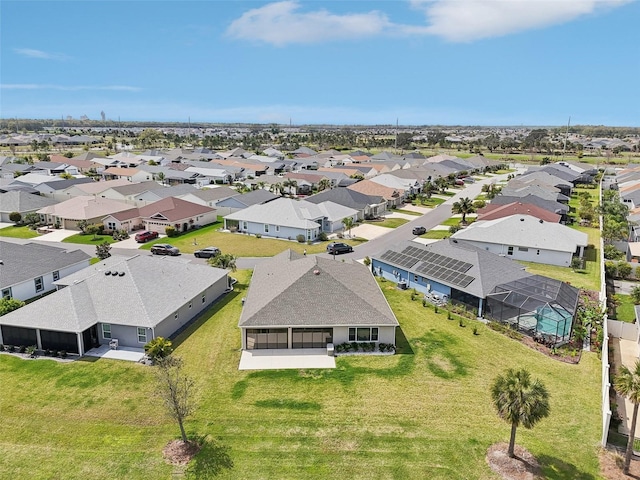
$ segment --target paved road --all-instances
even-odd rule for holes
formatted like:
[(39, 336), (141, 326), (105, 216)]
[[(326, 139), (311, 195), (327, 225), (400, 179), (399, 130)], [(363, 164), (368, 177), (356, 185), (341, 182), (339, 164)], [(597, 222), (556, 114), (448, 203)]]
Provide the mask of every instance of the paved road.
[[(507, 174), (495, 176), (484, 178), (472, 184), (465, 184), (465, 187), (437, 207), (420, 216), (416, 216), (415, 219), (394, 229), (389, 229), (388, 233), (355, 247), (353, 253), (338, 255), (335, 259), (361, 259), (379, 255), (394, 245), (404, 241), (413, 239), (412, 230), (414, 226), (424, 226), (428, 231), (452, 216), (452, 204), (461, 198), (466, 197), (473, 198), (481, 193), (482, 185), (507, 179)], [(81, 249), (91, 256), (95, 256), (95, 246), (45, 241), (40, 241), (36, 238), (27, 240), (7, 237), (2, 237), (1, 240), (10, 242), (23, 244), (31, 242), (36, 242), (68, 249)], [(237, 259), (236, 264), (239, 269), (251, 269), (266, 257), (246, 257)], [(112, 255), (132, 256), (136, 254), (145, 255), (151, 255), (150, 251), (137, 249), (112, 247)], [(192, 263), (206, 264), (206, 259), (196, 259), (191, 255), (185, 255)], [(333, 256), (326, 254), (318, 254), (324, 257), (330, 258)]]

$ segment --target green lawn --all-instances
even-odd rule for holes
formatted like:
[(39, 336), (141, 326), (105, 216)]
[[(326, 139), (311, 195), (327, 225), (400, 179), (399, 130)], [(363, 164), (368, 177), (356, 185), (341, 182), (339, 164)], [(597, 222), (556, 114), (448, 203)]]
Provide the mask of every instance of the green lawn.
[[(441, 223), (441, 225), (452, 226), (458, 226), (461, 222), (461, 217), (452, 217), (447, 220)], [(468, 225), (469, 224), (473, 223), (476, 219), (476, 217), (467, 215), (466, 221)]]
[(616, 314), (615, 319), (621, 321), (629, 323), (635, 323), (636, 318), (635, 315), (635, 305), (630, 295), (622, 294), (617, 295), (621, 301), (620, 305), (616, 309)]
[[(199, 408), (186, 425), (189, 435), (211, 435), (221, 448), (227, 448), (235, 466), (219, 476), (225, 479), (427, 478), (432, 479), (495, 479), (484, 460), (487, 449), (493, 443), (508, 440), (510, 427), (497, 417), (490, 400), (489, 386), (495, 375), (509, 365), (527, 368), (544, 382), (551, 394), (551, 415), (531, 430), (518, 429), (517, 440), (537, 457), (543, 466), (545, 479), (598, 478), (597, 446), (600, 432), (600, 366), (596, 354), (584, 353), (580, 365), (569, 365), (547, 357), (470, 320), (466, 329), (410, 299), (410, 292), (397, 290), (389, 281), (380, 284), (401, 324), (398, 343), (404, 353), (389, 357), (338, 357), (335, 370), (238, 371), (240, 338), (237, 326), (249, 271), (234, 274), (239, 281), (234, 291), (177, 340), (176, 354), (181, 356), (200, 387)], [(161, 447), (180, 434), (176, 425), (164, 416), (159, 402), (152, 394), (152, 368), (126, 362), (103, 360), (59, 364), (52, 360), (30, 361), (0, 354), (0, 373), (4, 393), (0, 397), (3, 430), (0, 460), (0, 472), (11, 472), (11, 478), (50, 479), (170, 479), (174, 470), (162, 460)], [(472, 325), (478, 326), (479, 336), (472, 335)]]
[(445, 199), (434, 197), (433, 196), (428, 199), (424, 199), (423, 202), (425, 203), (419, 203), (421, 202), (417, 200), (412, 202), (414, 205), (419, 206), (432, 207), (436, 207), (441, 204), (445, 202)]
[(408, 222), (408, 220), (401, 218), (386, 218), (383, 222), (371, 221), (366, 221), (363, 223), (368, 223), (374, 225), (382, 227), (391, 228), (396, 228)]
[(70, 243), (88, 245), (98, 245), (104, 243), (105, 241), (111, 244), (116, 242), (111, 235), (97, 235), (85, 234), (79, 233), (66, 238), (61, 241), (64, 243)]
[[(168, 243), (177, 247), (183, 253), (192, 253), (196, 250), (208, 246), (218, 247), (224, 253), (229, 253), (241, 257), (250, 257), (273, 256), (287, 249), (291, 249), (301, 254), (306, 249), (309, 254), (325, 252), (328, 242), (320, 242), (310, 245), (293, 241), (268, 238), (257, 238), (253, 235), (224, 232), (218, 231), (223, 226), (222, 222), (217, 222), (213, 224), (197, 230), (193, 230), (177, 237), (157, 239), (144, 244), (139, 248), (149, 250), (154, 243)], [(355, 246), (367, 240), (361, 238), (341, 239), (340, 241)]]
[(571, 227), (588, 234), (589, 247), (585, 251), (585, 270), (575, 272), (571, 268), (528, 262), (519, 262), (526, 266), (526, 270), (532, 273), (546, 276), (567, 282), (576, 287), (594, 291), (598, 291), (600, 287), (600, 261), (599, 248), (595, 248), (599, 243), (599, 229), (586, 227)]
[(425, 234), (421, 236), (422, 238), (433, 239), (442, 239), (447, 238), (452, 234), (447, 230), (430, 230)]
[(26, 226), (9, 226), (0, 229), (0, 237), (7, 237), (27, 239), (34, 238), (40, 235), (34, 230), (32, 230)]
[(416, 216), (421, 216), (424, 214), (422, 213), (411, 210), (399, 209), (397, 209), (393, 212)]

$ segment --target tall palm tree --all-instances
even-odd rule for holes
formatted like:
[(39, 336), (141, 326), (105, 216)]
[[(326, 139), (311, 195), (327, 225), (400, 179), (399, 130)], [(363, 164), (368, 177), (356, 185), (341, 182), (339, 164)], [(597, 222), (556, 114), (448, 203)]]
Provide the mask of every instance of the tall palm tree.
[(452, 207), (452, 211), (457, 214), (462, 214), (462, 218), (461, 221), (463, 224), (466, 223), (466, 215), (475, 211), (472, 200), (468, 197), (464, 197), (458, 201), (453, 203)]
[(297, 189), (297, 181), (292, 179), (287, 179), (282, 182), (283, 187), (287, 188), (290, 197), (293, 198), (294, 194), (294, 193)]
[(328, 179), (324, 178), (318, 182), (318, 190), (321, 191), (331, 188), (331, 181)]
[(224, 269), (227, 269), (235, 272), (237, 268), (236, 261), (236, 257), (232, 254), (225, 254), (221, 253), (214, 257), (210, 257), (207, 261), (211, 266)]
[(494, 381), (491, 390), (492, 400), (499, 416), (511, 424), (511, 431), (508, 454), (512, 459), (515, 455), (514, 451), (516, 430), (518, 426), (522, 425), (528, 429), (532, 428), (537, 422), (548, 416), (550, 411), (549, 402), (549, 394), (543, 384), (538, 380), (532, 380), (528, 371), (523, 368), (518, 370), (508, 369), (505, 374), (498, 375)]
[(625, 474), (629, 474), (629, 470), (635, 436), (635, 432), (640, 401), (640, 360), (637, 360), (632, 371), (626, 366), (622, 366), (619, 372), (614, 378), (614, 387), (617, 393), (626, 397), (633, 403), (633, 410), (632, 419), (625, 456), (623, 471)]

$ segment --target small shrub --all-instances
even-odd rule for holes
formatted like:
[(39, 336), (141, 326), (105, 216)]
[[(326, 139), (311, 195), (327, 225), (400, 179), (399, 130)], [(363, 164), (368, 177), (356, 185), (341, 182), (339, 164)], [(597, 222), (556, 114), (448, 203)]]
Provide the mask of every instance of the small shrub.
[(466, 325), (463, 318), (460, 317), (459, 320), (459, 326), (461, 327), (465, 327)]
[(356, 342), (351, 342), (351, 346), (353, 351), (356, 352), (359, 350), (359, 344)]
[(478, 327), (476, 326), (474, 326), (473, 329), (473, 335), (479, 335), (478, 331)]
[(52, 356), (54, 357), (58, 357), (60, 356), (60, 352), (57, 350), (53, 350), (52, 352)]
[(450, 320), (452, 319), (452, 315), (450, 311), (448, 311), (447, 314), (447, 319)]
[(32, 356), (34, 355), (37, 349), (37, 347), (36, 345), (33, 345), (26, 347), (26, 353)]
[(427, 300), (425, 299), (423, 299), (422, 302), (423, 307), (427, 307)]
[(60, 350), (60, 357), (63, 358), (67, 358), (68, 354), (66, 350), (62, 350), (61, 352)]
[(50, 356), (52, 355), (52, 351), (49, 349), (45, 349), (44, 351), (44, 355), (46, 356)]
[(258, 239), (262, 238), (262, 235), (260, 233), (256, 233), (258, 234), (255, 234), (255, 237)]
[(320, 232), (317, 238), (318, 238), (318, 240), (323, 242), (328, 240), (328, 237), (326, 233), (324, 232)]
[(366, 256), (363, 261), (364, 265), (368, 267), (371, 265), (371, 260), (369, 256)]
[(296, 236), (296, 240), (300, 243), (304, 243), (305, 241), (305, 236), (302, 234), (300, 234)]
[(6, 346), (6, 351), (7, 351), (11, 353), (13, 353), (15, 350), (15, 346), (11, 345), (7, 345), (9, 346)]
[(439, 312), (437, 304), (435, 307), (434, 305), (434, 309), (435, 313), (438, 313)]
[(22, 345), (20, 346), (19, 347), (18, 352), (21, 353), (21, 354), (26, 352), (26, 347)]
[(165, 232), (168, 237), (175, 237), (177, 233), (175, 228), (171, 226), (167, 226), (166, 228), (165, 226)]

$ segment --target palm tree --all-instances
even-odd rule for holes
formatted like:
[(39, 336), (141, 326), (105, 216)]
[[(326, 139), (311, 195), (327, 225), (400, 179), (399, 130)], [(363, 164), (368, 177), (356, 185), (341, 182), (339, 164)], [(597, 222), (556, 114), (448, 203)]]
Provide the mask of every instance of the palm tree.
[(640, 403), (640, 360), (637, 360), (632, 371), (626, 366), (622, 366), (619, 372), (614, 378), (614, 387), (617, 393), (629, 399), (633, 404), (633, 409), (632, 420), (627, 445), (623, 470), (624, 474), (629, 474), (629, 470), (635, 436), (635, 432), (638, 413), (638, 407)]
[(282, 182), (282, 187), (287, 188), (287, 192), (288, 192), (290, 197), (293, 198), (294, 192), (297, 187), (297, 181), (292, 179), (287, 179)]
[(331, 187), (331, 181), (328, 179), (324, 178), (318, 182), (318, 190), (321, 191), (332, 188)]
[(511, 431), (508, 454), (512, 459), (515, 455), (514, 451), (516, 430), (521, 424), (528, 429), (532, 428), (537, 422), (548, 416), (550, 411), (549, 402), (549, 394), (543, 384), (537, 379), (532, 381), (529, 372), (524, 368), (517, 370), (509, 368), (505, 374), (498, 375), (494, 381), (491, 390), (492, 400), (499, 416), (511, 424)]
[(162, 172), (158, 172), (155, 178), (163, 184), (165, 183), (165, 178), (166, 178), (164, 173)]
[(342, 221), (343, 224), (345, 229), (349, 232), (349, 236), (351, 236), (351, 230), (353, 226), (354, 222), (352, 217), (345, 217)]
[(211, 266), (224, 269), (228, 269), (235, 272), (237, 268), (236, 263), (236, 257), (232, 254), (225, 254), (221, 253), (216, 256), (208, 258), (208, 262)]
[(458, 202), (454, 202), (452, 206), (452, 211), (457, 214), (462, 214), (461, 223), (466, 224), (466, 215), (475, 211), (472, 200), (468, 197), (463, 197)]
[(144, 349), (147, 355), (154, 360), (164, 358), (171, 354), (173, 350), (171, 341), (163, 337), (156, 337), (147, 343), (144, 347)]
[(264, 188), (266, 184), (267, 183), (263, 181), (259, 181), (258, 183), (257, 181), (257, 187), (260, 189), (264, 189)]

